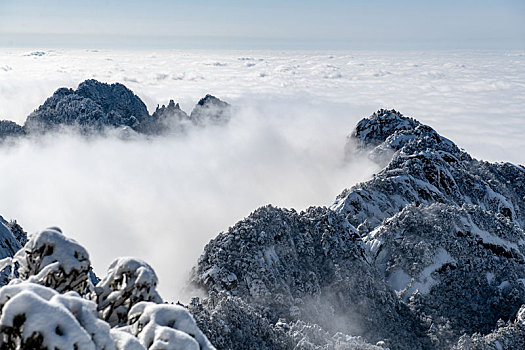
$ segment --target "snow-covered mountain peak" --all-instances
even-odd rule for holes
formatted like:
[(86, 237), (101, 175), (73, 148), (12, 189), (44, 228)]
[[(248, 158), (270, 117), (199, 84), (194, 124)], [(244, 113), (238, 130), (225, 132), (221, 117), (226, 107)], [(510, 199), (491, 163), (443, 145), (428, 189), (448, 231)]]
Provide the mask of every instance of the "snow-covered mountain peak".
[(422, 124), (412, 118), (404, 116), (399, 112), (395, 110), (380, 109), (368, 117), (363, 119), (358, 123), (351, 136), (359, 141), (359, 146), (368, 148), (377, 146), (385, 141), (390, 136), (397, 132), (404, 131), (413, 131)]
[(454, 205), (461, 207), (464, 203), (478, 205), (484, 209), (493, 211), (509, 218), (523, 228), (525, 223), (525, 204), (523, 200), (525, 193), (525, 174), (522, 168), (508, 163), (490, 163), (476, 160), (460, 149), (451, 141), (440, 135), (433, 129), (395, 111), (381, 110), (368, 118), (361, 120), (349, 138), (355, 147), (347, 147), (347, 152), (366, 152), (371, 158), (383, 162), (384, 168), (370, 180), (342, 192), (331, 208), (344, 214), (353, 225), (363, 234), (370, 232), (385, 219), (398, 213), (408, 204), (429, 204), (436, 202)]
[(92, 79), (79, 83), (77, 90), (69, 88), (60, 88), (40, 106), (28, 116), (23, 127), (13, 122), (0, 120), (0, 142), (6, 139), (32, 134), (40, 134), (72, 127), (83, 134), (103, 134), (107, 131), (113, 129), (119, 130), (122, 137), (134, 132), (147, 135), (178, 134), (194, 126), (221, 125), (225, 124), (230, 120), (231, 114), (230, 105), (216, 97), (208, 94), (197, 103), (189, 116), (181, 110), (179, 104), (171, 100), (167, 106), (158, 107), (151, 116), (148, 112), (146, 106), (142, 100), (124, 85), (119, 83), (108, 84)]
[(448, 158), (471, 158), (467, 154), (461, 151), (453, 142), (437, 133), (433, 128), (414, 119), (406, 116), (395, 110), (380, 109), (368, 117), (361, 120), (348, 138), (346, 148), (347, 156), (351, 156), (352, 152), (366, 152), (370, 158), (384, 165), (389, 163), (393, 155), (398, 151), (406, 155), (412, 155), (420, 153), (439, 151), (443, 153), (449, 153)]

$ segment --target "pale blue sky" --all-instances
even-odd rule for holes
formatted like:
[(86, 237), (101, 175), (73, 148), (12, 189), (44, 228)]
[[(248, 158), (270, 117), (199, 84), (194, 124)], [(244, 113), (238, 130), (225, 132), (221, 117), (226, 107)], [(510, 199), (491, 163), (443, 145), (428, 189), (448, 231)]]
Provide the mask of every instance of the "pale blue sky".
[(32, 1), (28, 0), (0, 0), (0, 46), (68, 47), (205, 48), (350, 49), (354, 48), (377, 49), (386, 48), (459, 49), (484, 48), (525, 49), (525, 0), (443, 0), (437, 1), (416, 0), (300, 1), (242, 1), (198, 0), (194, 1), (128, 0), (124, 1), (94, 0), (87, 1), (69, 0)]

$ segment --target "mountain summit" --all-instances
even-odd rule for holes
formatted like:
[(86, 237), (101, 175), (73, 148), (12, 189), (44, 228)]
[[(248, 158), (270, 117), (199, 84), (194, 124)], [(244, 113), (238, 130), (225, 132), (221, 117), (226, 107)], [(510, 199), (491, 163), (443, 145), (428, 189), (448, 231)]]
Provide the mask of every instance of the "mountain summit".
[(101, 133), (109, 129), (125, 129), (148, 135), (155, 135), (182, 132), (186, 130), (188, 126), (205, 126), (209, 124), (224, 124), (228, 122), (230, 117), (230, 105), (213, 96), (209, 95), (200, 100), (189, 117), (172, 99), (167, 107), (163, 106), (150, 115), (143, 101), (125, 86), (119, 83), (107, 84), (91, 79), (80, 83), (76, 90), (68, 88), (60, 88), (38, 108), (30, 114), (22, 127), (13, 122), (7, 121), (0, 121), (0, 140), (10, 137), (22, 136), (26, 134), (38, 134), (53, 131), (66, 127), (73, 127), (83, 133)]

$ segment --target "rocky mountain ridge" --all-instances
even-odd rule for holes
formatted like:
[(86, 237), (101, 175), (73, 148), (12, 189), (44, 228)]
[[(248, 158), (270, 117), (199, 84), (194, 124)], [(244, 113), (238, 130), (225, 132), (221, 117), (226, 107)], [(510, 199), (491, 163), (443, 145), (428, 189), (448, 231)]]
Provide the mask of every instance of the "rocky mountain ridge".
[(158, 107), (154, 113), (150, 116), (143, 101), (130, 90), (120, 83), (108, 84), (92, 79), (80, 83), (77, 89), (60, 88), (38, 108), (28, 116), (23, 127), (11, 121), (0, 121), (0, 140), (32, 134), (39, 134), (58, 130), (65, 127), (72, 127), (84, 134), (103, 133), (109, 129), (117, 129), (136, 132), (147, 135), (157, 135), (175, 133), (179, 133), (192, 126), (203, 126), (207, 124), (227, 123), (231, 116), (231, 109), (229, 104), (211, 95), (207, 95), (199, 101), (189, 116), (171, 101), (167, 106)]
[[(260, 348), (369, 348), (371, 344), (392, 349), (411, 349), (490, 348), (497, 337), (507, 339), (502, 348), (516, 349), (524, 346), (525, 335), (519, 310), (525, 308), (525, 237), (523, 226), (525, 168), (508, 163), (494, 164), (476, 160), (431, 128), (392, 110), (380, 110), (359, 123), (347, 142), (347, 159), (352, 157), (352, 152), (364, 153), (386, 166), (370, 180), (342, 192), (330, 208), (311, 208), (302, 213), (269, 207), (259, 209), (208, 244), (193, 272), (193, 282), (209, 293), (209, 300), (195, 302), (197, 323), (213, 324), (208, 315), (225, 313), (220, 306), (235, 298), (252, 307), (239, 308), (247, 313), (236, 317), (250, 319), (258, 316), (275, 332), (282, 332), (280, 344), (266, 343)], [(235, 332), (215, 335), (212, 327), (208, 334), (218, 348), (234, 348), (238, 337)], [(350, 345), (330, 337), (317, 337), (308, 332), (316, 328), (334, 336), (339, 333), (362, 337), (363, 343)], [(302, 323), (309, 325), (303, 333), (295, 326)]]

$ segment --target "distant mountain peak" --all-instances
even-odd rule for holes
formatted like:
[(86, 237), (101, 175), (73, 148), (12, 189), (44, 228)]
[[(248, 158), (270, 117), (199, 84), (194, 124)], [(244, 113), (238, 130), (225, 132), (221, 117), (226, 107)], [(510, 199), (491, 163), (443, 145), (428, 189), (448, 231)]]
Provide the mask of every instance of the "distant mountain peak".
[(79, 84), (76, 90), (60, 88), (35, 111), (29, 115), (24, 125), (24, 129), (29, 132), (45, 132), (63, 126), (75, 126), (84, 131), (99, 131), (106, 127), (129, 127), (136, 130), (142, 122), (146, 121), (149, 117), (145, 104), (130, 90), (120, 83), (109, 84), (103, 83), (93, 79), (89, 79)]
[(74, 127), (82, 133), (103, 133), (108, 128), (113, 128), (150, 135), (185, 132), (190, 126), (205, 126), (209, 124), (224, 124), (228, 122), (231, 116), (230, 105), (214, 96), (208, 94), (197, 103), (190, 116), (180, 109), (180, 105), (171, 99), (167, 106), (157, 107), (153, 115), (149, 115), (146, 106), (140, 98), (124, 85), (119, 83), (108, 84), (91, 78), (80, 83), (76, 90), (68, 88), (60, 88), (39, 107), (29, 115), (23, 126), (7, 121), (0, 121), (0, 141), (9, 137), (53, 131), (66, 127)]
[(208, 94), (199, 101), (191, 113), (190, 116), (191, 121), (197, 125), (203, 125), (207, 123), (216, 124), (224, 124), (228, 122), (231, 117), (231, 106), (227, 103), (219, 99), (214, 96)]

